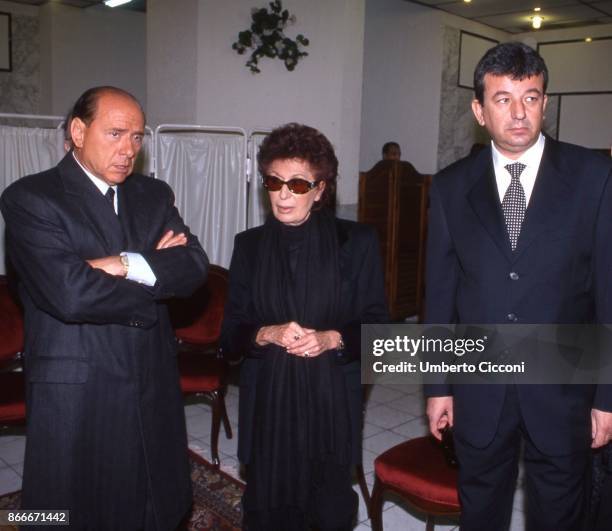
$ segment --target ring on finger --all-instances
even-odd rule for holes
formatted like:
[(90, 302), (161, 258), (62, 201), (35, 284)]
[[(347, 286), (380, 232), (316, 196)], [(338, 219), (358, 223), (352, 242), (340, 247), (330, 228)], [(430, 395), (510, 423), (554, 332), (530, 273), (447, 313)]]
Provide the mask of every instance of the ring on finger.
[(309, 351), (305, 351), (304, 353), (304, 357), (309, 357), (310, 355)]
[(296, 341), (300, 339), (300, 335), (296, 334), (295, 336), (294, 334), (294, 340), (296, 340)]

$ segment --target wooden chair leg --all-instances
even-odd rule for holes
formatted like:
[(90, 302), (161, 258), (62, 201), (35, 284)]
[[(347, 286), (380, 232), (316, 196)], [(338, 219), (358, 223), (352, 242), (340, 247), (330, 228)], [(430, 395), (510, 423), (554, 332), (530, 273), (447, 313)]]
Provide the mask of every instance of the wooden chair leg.
[(358, 482), (367, 511), (368, 517), (370, 517), (370, 511), (371, 501), (369, 492), (365, 478), (364, 470), (362, 464), (358, 464), (356, 467), (356, 475)]
[(226, 436), (226, 438), (231, 439), (233, 435), (227, 412), (224, 396), (225, 396), (225, 388), (219, 392), (220, 400), (220, 406), (221, 420), (222, 420)]
[(216, 390), (208, 393), (212, 401), (212, 412), (211, 435), (211, 454), (214, 466), (219, 467), (220, 463), (218, 451), (218, 443), (220, 427), (221, 411), (219, 391)]
[(382, 509), (383, 501), (382, 496), (384, 491), (384, 487), (376, 477), (375, 480), (370, 503), (370, 518), (372, 526), (372, 531), (383, 531), (382, 514)]
[(426, 519), (426, 531), (434, 531), (435, 519), (435, 518), (432, 514), (427, 514)]

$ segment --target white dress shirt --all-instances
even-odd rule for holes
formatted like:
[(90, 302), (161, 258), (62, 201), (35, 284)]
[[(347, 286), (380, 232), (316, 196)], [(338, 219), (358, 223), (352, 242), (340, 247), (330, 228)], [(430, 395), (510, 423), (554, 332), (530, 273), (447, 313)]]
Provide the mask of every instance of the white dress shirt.
[(527, 207), (531, 197), (544, 148), (545, 142), (545, 137), (541, 132), (535, 144), (528, 149), (516, 160), (509, 159), (499, 152), (492, 140), (491, 142), (493, 162), (498, 192), (501, 202), (511, 181), (511, 175), (505, 167), (508, 164), (519, 162), (526, 166), (521, 174), (520, 181), (525, 193)]
[[(153, 286), (156, 281), (156, 276), (147, 262), (140, 253), (122, 252), (120, 254), (128, 257), (129, 266), (126, 279), (149, 286)], [(115, 213), (118, 214), (118, 201), (117, 186), (110, 186), (101, 179), (94, 175), (80, 163), (75, 153), (73, 152), (74, 159), (84, 172), (104, 196), (111, 187), (115, 192), (113, 203)]]

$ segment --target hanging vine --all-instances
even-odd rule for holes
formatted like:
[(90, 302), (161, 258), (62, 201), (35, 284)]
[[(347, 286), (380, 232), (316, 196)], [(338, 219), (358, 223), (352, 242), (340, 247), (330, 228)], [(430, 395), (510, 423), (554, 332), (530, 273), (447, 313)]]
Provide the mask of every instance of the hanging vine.
[(270, 11), (266, 8), (253, 9), (251, 15), (252, 22), (249, 30), (239, 32), (237, 41), (233, 43), (232, 47), (238, 54), (243, 55), (249, 50), (253, 50), (245, 65), (255, 74), (261, 72), (258, 65), (261, 58), (267, 57), (281, 59), (288, 71), (293, 71), (301, 58), (309, 54), (302, 48), (309, 45), (309, 41), (303, 34), (298, 34), (294, 41), (285, 35), (284, 30), (290, 24), (294, 24), (296, 20), (295, 15), (290, 15), (289, 10), (283, 9), (281, 0), (275, 0), (269, 3)]

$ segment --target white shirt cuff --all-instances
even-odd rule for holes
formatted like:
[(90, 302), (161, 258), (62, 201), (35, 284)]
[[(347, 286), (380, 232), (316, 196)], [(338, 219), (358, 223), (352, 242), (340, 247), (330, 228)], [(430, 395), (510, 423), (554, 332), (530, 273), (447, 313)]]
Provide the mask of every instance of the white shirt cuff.
[(127, 256), (129, 263), (128, 273), (126, 277), (129, 280), (152, 287), (155, 285), (157, 279), (149, 264), (141, 254), (137, 253), (122, 252), (121, 255)]

